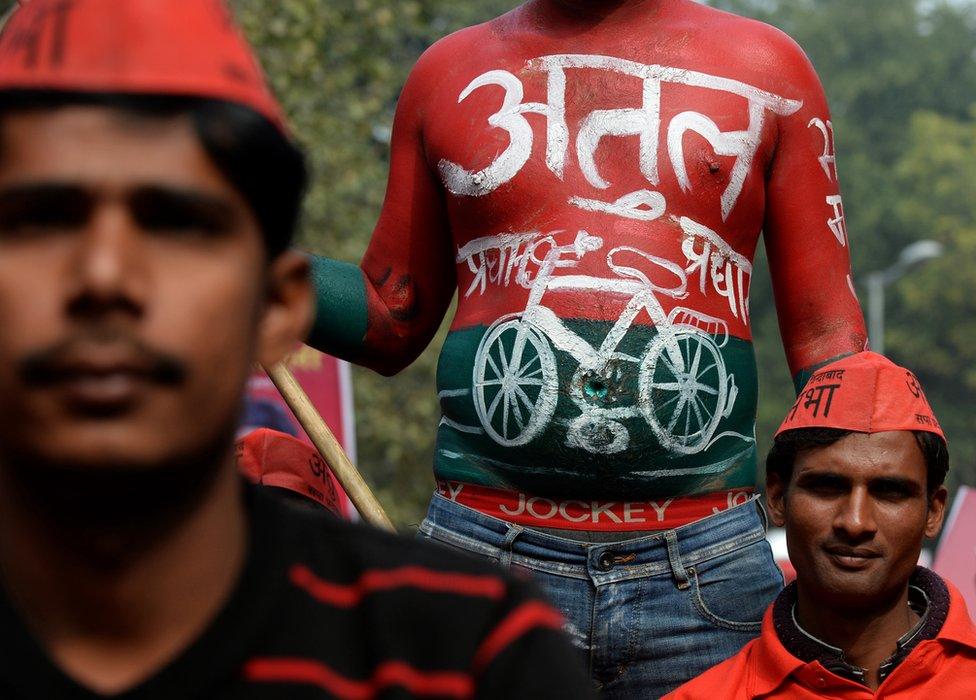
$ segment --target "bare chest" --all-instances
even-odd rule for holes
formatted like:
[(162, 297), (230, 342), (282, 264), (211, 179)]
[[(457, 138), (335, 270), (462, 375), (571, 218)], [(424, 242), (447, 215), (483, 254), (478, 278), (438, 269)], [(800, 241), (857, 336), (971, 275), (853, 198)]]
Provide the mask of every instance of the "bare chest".
[(764, 90), (711, 63), (686, 66), (677, 55), (673, 64), (613, 56), (608, 53), (527, 53), (523, 50), (510, 55), (494, 52), (484, 59), (463, 61), (451, 69), (434, 94), (424, 121), (426, 156), (446, 192), (456, 242), (461, 245), (482, 236), (508, 232), (583, 230), (614, 235), (616, 241), (633, 243), (661, 237), (661, 245), (648, 244), (661, 252), (679, 243), (690, 222), (716, 232), (727, 244), (751, 257), (762, 222), (765, 173), (774, 149), (777, 117), (794, 113), (802, 103)]

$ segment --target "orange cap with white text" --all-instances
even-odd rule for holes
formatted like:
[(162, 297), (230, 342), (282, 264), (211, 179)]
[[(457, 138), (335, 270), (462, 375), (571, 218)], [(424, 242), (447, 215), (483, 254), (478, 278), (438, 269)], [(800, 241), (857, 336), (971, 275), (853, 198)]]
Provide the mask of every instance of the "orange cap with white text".
[(341, 498), (327, 464), (312, 446), (292, 436), (276, 431), (262, 428), (254, 431), (237, 441), (237, 463), (239, 472), (247, 479), (254, 483), (286, 489), (302, 495), (318, 503), (342, 518)]
[(73, 92), (175, 95), (218, 99), (243, 105), (260, 114), (286, 133), (282, 111), (269, 89), (255, 57), (223, 0), (28, 0), (12, 13), (0, 37), (0, 90), (47, 90)]
[(936, 418), (914, 373), (879, 354), (866, 351), (848, 356), (824, 366), (813, 374), (801, 392), (776, 434), (800, 428), (835, 428), (867, 433), (903, 430), (931, 432), (946, 441), (944, 433)]

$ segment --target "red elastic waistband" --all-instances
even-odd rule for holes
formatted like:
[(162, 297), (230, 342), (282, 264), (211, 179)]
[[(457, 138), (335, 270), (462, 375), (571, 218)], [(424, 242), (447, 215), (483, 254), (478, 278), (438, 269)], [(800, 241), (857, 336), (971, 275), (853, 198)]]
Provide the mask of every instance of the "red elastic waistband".
[(437, 480), (437, 493), (450, 500), (488, 515), (514, 524), (559, 529), (601, 531), (655, 530), (671, 529), (685, 525), (747, 502), (754, 491), (750, 488), (737, 488), (704, 495), (668, 498), (646, 501), (617, 501), (572, 499), (558, 500), (535, 496), (521, 492), (485, 487), (471, 484)]

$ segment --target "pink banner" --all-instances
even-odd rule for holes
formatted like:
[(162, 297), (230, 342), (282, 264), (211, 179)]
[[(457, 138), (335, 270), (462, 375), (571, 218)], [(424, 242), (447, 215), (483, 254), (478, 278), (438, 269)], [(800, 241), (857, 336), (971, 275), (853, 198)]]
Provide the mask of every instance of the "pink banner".
[[(352, 461), (356, 462), (356, 446), (353, 401), (349, 366), (344, 362), (303, 345), (285, 361), (287, 365)], [(249, 379), (245, 408), (238, 434), (238, 438), (258, 428), (270, 428), (293, 436), (311, 445), (310, 440), (271, 381), (263, 371), (258, 371)], [(341, 495), (342, 511), (347, 517), (356, 518), (356, 512), (336, 481), (336, 488)]]
[(955, 496), (935, 558), (933, 569), (939, 574), (953, 583), (961, 592), (965, 600), (971, 616), (976, 622), (976, 488), (960, 486)]

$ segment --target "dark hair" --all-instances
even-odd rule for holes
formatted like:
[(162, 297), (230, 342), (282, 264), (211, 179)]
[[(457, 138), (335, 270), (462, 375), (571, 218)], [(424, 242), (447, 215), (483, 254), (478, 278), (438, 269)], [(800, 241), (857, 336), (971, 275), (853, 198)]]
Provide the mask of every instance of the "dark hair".
[[(830, 446), (854, 431), (832, 428), (801, 428), (785, 432), (776, 437), (766, 459), (766, 474), (776, 474), (784, 484), (788, 484), (792, 477), (795, 458), (800, 451), (813, 448)], [(949, 468), (949, 456), (946, 444), (939, 436), (927, 431), (912, 431), (926, 463), (927, 473), (927, 490), (929, 497), (943, 484)]]
[(249, 204), (261, 228), (269, 260), (275, 258), (289, 246), (295, 233), (308, 178), (306, 162), (302, 152), (267, 119), (247, 107), (220, 100), (191, 96), (18, 90), (0, 93), (0, 117), (9, 112), (86, 105), (109, 107), (138, 117), (164, 119), (188, 114), (203, 147), (221, 173)]

